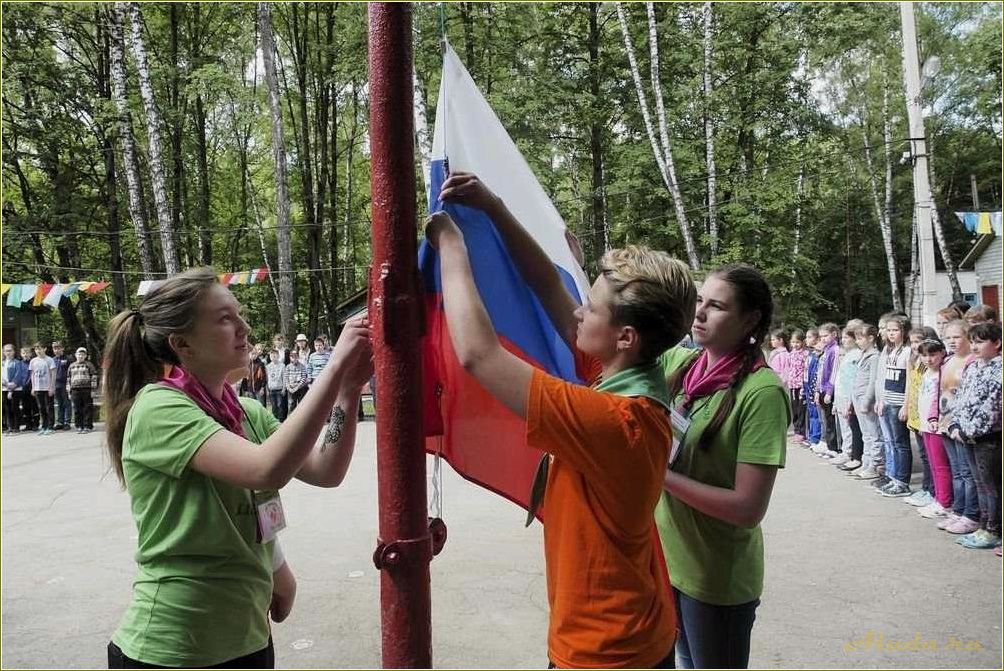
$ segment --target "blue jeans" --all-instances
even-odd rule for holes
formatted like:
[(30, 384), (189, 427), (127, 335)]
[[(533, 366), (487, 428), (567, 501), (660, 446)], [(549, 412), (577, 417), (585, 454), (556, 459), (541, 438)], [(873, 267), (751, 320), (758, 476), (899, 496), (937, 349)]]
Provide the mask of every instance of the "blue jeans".
[(904, 485), (909, 485), (911, 477), (912, 465), (912, 454), (907, 426), (899, 419), (898, 414), (902, 406), (886, 404), (880, 417), (880, 423), (885, 443), (886, 465), (886, 476)]
[(806, 406), (806, 430), (805, 437), (811, 443), (815, 444), (822, 438), (822, 429), (819, 418), (816, 403), (809, 401)]
[(287, 415), (286, 407), (286, 398), (283, 390), (272, 390), (268, 390), (270, 405), (273, 414), (280, 422), (285, 420)]
[(65, 387), (55, 390), (55, 425), (66, 427), (68, 428), (71, 421), (72, 413), (72, 407), (70, 397)]
[(979, 502), (981, 527), (999, 537), (1001, 533), (1001, 491), (1002, 463), (1001, 432), (976, 438), (976, 445), (965, 445), (964, 449), (971, 455), (971, 471), (974, 476)]
[(980, 519), (980, 509), (976, 484), (966, 446), (943, 435), (943, 442), (949, 460), (952, 476), (953, 502), (952, 508), (954, 513), (976, 521)]
[(690, 669), (697, 668), (748, 668), (751, 634), (756, 609), (760, 603), (759, 599), (747, 603), (730, 606), (722, 606), (705, 603), (690, 597), (674, 588), (677, 610), (679, 631), (675, 646), (678, 668)]

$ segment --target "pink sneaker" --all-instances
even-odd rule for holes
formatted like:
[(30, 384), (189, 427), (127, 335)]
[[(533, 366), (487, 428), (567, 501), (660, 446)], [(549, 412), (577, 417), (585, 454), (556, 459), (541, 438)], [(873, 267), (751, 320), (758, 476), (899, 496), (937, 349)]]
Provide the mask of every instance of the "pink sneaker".
[(962, 518), (953, 512), (943, 519), (936, 525), (939, 530), (945, 530), (951, 525)]
[(946, 526), (945, 529), (948, 533), (955, 534), (969, 534), (980, 528), (980, 523), (965, 517), (957, 517), (955, 522)]
[(999, 557), (1002, 557), (1002, 548), (999, 544), (998, 546), (996, 546), (994, 550), (994, 554)]

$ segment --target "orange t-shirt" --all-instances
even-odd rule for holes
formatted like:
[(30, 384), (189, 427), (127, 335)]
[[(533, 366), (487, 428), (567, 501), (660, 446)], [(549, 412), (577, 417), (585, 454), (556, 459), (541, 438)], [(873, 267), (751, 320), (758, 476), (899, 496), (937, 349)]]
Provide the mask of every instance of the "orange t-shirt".
[[(531, 382), (526, 413), (528, 445), (552, 454), (543, 506), (545, 559), (550, 615), (548, 640), (549, 658), (556, 666), (566, 668), (651, 668), (669, 654), (675, 642), (676, 613), (662, 552), (654, 528), (654, 510), (659, 499), (671, 441), (671, 429), (666, 409), (650, 399), (624, 397), (572, 384), (535, 369)], [(594, 361), (585, 372), (579, 356), (580, 372), (593, 373), (585, 379), (594, 380), (599, 371)]]

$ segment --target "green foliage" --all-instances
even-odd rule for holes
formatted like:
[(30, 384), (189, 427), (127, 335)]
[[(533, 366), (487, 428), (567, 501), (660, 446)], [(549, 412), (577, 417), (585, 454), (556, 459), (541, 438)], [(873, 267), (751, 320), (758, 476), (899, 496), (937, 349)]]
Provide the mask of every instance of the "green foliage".
[[(755, 264), (773, 283), (779, 323), (795, 327), (856, 314), (873, 320), (891, 304), (888, 276), (862, 148), (867, 141), (880, 187), (884, 186), (882, 91), (888, 86), (891, 133), (894, 251), (901, 276), (909, 271), (913, 195), (909, 166), (897, 163), (908, 134), (903, 99), (898, 7), (882, 3), (715, 3), (712, 64), (714, 93), (705, 101), (702, 4), (656, 3), (661, 91), (684, 208), (697, 240), (704, 269), (736, 260)], [(594, 242), (642, 243), (685, 256), (676, 216), (649, 145), (613, 4), (568, 3), (417, 3), (413, 5), (415, 66), (431, 135), (440, 80), (440, 19), (449, 39), (569, 225), (582, 240), (590, 268), (603, 250)], [(123, 172), (118, 113), (105, 88), (105, 4), (12, 4), (3, 6), (4, 282), (35, 281), (50, 267), (112, 269), (117, 261), (126, 272), (122, 301), (106, 292), (89, 303), (96, 333), (117, 308), (134, 303), (140, 265)], [(262, 242), (275, 264), (275, 187), (267, 100), (258, 48), (254, 3), (152, 4), (142, 6), (172, 202), (180, 202), (178, 241), (184, 266), (200, 263), (199, 229), (209, 229), (218, 273), (262, 266)], [(331, 308), (363, 286), (370, 259), (366, 4), (276, 3), (272, 10), (278, 48), (292, 216), (297, 322), (303, 330), (330, 330)], [(925, 84), (935, 199), (956, 262), (972, 242), (951, 212), (971, 207), (970, 174), (977, 179), (982, 208), (1000, 207), (1001, 133), (1000, 3), (929, 3), (918, 10), (922, 57), (939, 56), (942, 71)], [(145, 120), (131, 56), (127, 58), (131, 129), (138, 141), (147, 214), (154, 222)], [(270, 286), (236, 288), (261, 340), (278, 328), (278, 312)], [(705, 111), (715, 126), (719, 252), (711, 256), (704, 130)], [(625, 6), (650, 105), (648, 21), (642, 4)], [(112, 220), (102, 147), (109, 139), (115, 148), (117, 225)], [(201, 215), (198, 106), (205, 114), (208, 209)], [(68, 328), (65, 315), (49, 311), (42, 318), (46, 334)], [(112, 278), (101, 271), (56, 271), (57, 280)], [(594, 207), (593, 170), (602, 165), (602, 213)], [(319, 237), (310, 236), (309, 194), (321, 217)], [(317, 205), (322, 167), (329, 173), (323, 208)], [(109, 245), (111, 230), (119, 231), (119, 259)], [(321, 133), (329, 141), (326, 163), (319, 157)], [(796, 254), (795, 221), (802, 220)], [(415, 193), (421, 214), (425, 194)]]

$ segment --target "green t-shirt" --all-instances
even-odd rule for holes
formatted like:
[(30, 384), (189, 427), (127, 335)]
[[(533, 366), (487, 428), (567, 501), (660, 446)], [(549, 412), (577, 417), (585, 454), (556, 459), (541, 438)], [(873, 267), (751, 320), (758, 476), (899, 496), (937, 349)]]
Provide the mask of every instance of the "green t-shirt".
[[(267, 614), (272, 588), (272, 543), (258, 544), (256, 514), (250, 490), (199, 473), (188, 467), (190, 459), (209, 437), (223, 428), (182, 392), (159, 385), (147, 385), (138, 393), (127, 419), (123, 442), (123, 470), (138, 533), (137, 572), (133, 587), (133, 599), (112, 639), (127, 656), (138, 661), (161, 666), (198, 667), (214, 665), (258, 651), (267, 645), (269, 634)], [(270, 436), (280, 424), (257, 400), (241, 398), (247, 417), (243, 427), (249, 440), (257, 442)]]
[[(743, 528), (704, 514), (664, 492), (656, 509), (656, 520), (673, 586), (690, 597), (715, 605), (737, 605), (757, 599), (762, 594), (764, 559), (761, 527)], [(716, 436), (704, 451), (697, 447), (698, 438), (719, 408), (725, 390), (695, 401), (691, 410), (691, 423), (673, 470), (697, 481), (718, 487), (733, 488), (737, 462), (784, 467), (786, 451), (786, 435), (791, 416), (788, 395), (774, 372), (768, 368), (762, 368), (749, 376), (739, 387), (733, 409)], [(677, 346), (663, 354), (660, 360), (667, 375), (684, 365), (696, 353)], [(678, 404), (683, 396), (673, 400)]]

